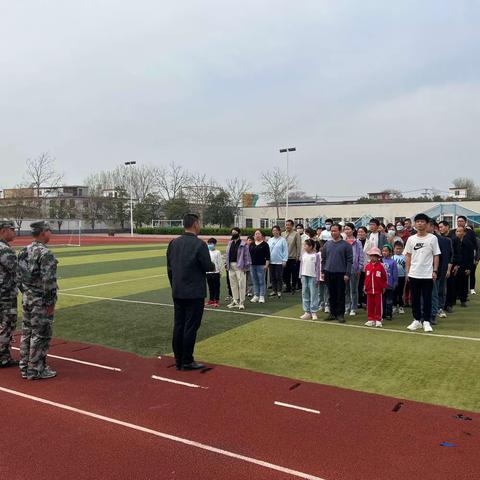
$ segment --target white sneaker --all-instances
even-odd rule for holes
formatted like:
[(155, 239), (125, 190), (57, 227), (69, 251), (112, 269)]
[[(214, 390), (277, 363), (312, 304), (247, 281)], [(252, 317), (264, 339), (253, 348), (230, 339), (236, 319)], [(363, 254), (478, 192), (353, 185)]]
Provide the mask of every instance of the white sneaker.
[(471, 295), (476, 295), (477, 294), (475, 290), (476, 289), (471, 289), (470, 292)]
[(258, 302), (264, 304), (265, 302), (265, 298), (264, 296), (260, 296)]
[(231, 309), (237, 307), (238, 305), (236, 301), (232, 301), (231, 303), (227, 305), (227, 308)]
[(381, 321), (375, 321), (375, 327), (381, 327), (379, 328), (383, 327), (383, 325)]
[(423, 325), (424, 332), (433, 332), (433, 327), (432, 329), (431, 325), (429, 321), (425, 321), (424, 320)]
[(238, 304), (238, 309), (241, 310), (245, 310), (245, 308), (244, 304)]
[(252, 297), (250, 301), (252, 302), (250, 303), (257, 303), (259, 301), (259, 297), (255, 295), (255, 296)]
[(351, 311), (350, 311), (349, 315), (352, 316), (356, 316), (356, 312), (353, 310)]
[(303, 314), (300, 318), (300, 319), (305, 320), (307, 320), (312, 319), (312, 315), (311, 314), (306, 312), (306, 313)]
[(405, 311), (403, 307), (399, 307), (398, 312), (400, 314), (405, 314)]
[(326, 306), (324, 311), (326, 312), (324, 313), (330, 313), (330, 309), (329, 306)]
[(392, 311), (393, 316), (394, 315), (399, 313), (398, 310), (397, 306), (396, 308), (395, 306)]
[(439, 309), (438, 313), (438, 317), (441, 318), (447, 318), (447, 314), (446, 313), (443, 309)]
[(363, 325), (370, 327), (376, 326), (375, 325), (376, 322), (372, 320), (370, 320), (364, 323), (366, 324)]
[(318, 318), (317, 313), (314, 312), (311, 314), (312, 320), (318, 320)]
[(413, 322), (406, 328), (412, 331), (415, 331), (422, 328), (422, 324), (421, 322), (417, 320), (413, 320)]

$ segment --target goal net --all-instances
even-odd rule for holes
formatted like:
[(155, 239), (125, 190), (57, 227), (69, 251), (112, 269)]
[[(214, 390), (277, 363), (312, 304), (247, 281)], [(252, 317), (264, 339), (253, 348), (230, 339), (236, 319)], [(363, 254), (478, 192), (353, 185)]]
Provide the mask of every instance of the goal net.
[(157, 228), (166, 228), (179, 227), (183, 227), (183, 221), (182, 219), (176, 220), (154, 219), (151, 226)]

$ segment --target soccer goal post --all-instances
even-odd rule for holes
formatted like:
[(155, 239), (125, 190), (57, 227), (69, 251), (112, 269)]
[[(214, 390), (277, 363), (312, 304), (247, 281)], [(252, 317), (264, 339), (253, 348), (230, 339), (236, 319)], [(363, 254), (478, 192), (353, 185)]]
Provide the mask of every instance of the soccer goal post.
[(49, 219), (48, 221), (52, 229), (52, 234), (51, 245), (60, 246), (81, 246), (82, 242), (82, 220), (78, 219)]
[(151, 226), (155, 228), (168, 228), (179, 227), (183, 227), (183, 221), (182, 219), (176, 220), (154, 219)]

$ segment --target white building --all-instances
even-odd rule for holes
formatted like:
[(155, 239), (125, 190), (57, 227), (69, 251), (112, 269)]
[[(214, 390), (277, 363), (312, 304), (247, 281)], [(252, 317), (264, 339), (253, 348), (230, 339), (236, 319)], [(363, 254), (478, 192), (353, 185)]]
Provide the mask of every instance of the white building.
[(463, 188), (451, 187), (449, 190), (450, 197), (452, 197), (456, 199), (465, 199), (467, 198), (468, 190), (467, 188)]

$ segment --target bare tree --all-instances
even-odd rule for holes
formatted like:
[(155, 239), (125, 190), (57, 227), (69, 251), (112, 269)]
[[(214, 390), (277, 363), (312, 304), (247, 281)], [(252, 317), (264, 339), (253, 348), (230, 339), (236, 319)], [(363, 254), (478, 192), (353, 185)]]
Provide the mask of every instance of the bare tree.
[(157, 169), (155, 173), (155, 184), (157, 188), (157, 193), (162, 200), (166, 201), (174, 199), (178, 197), (183, 187), (188, 185), (191, 176), (189, 172), (179, 165), (172, 162), (168, 167)]
[(227, 186), (226, 190), (229, 195), (230, 203), (233, 209), (235, 215), (239, 215), (241, 205), (244, 194), (247, 193), (251, 186), (250, 182), (244, 178), (233, 177), (235, 178), (227, 179), (226, 186)]
[(31, 159), (27, 159), (26, 164), (25, 181), (34, 188), (37, 199), (40, 197), (40, 189), (42, 186), (55, 187), (59, 185), (63, 178), (63, 175), (57, 172), (54, 165), (55, 161), (48, 152), (44, 152), (35, 158)]
[(262, 173), (262, 184), (264, 189), (262, 194), (265, 195), (272, 205), (276, 207), (277, 219), (281, 218), (279, 211), (281, 205), (285, 203), (287, 190), (292, 190), (296, 188), (297, 182), (296, 178), (294, 177), (287, 178), (287, 175), (280, 168), (276, 167), (273, 170)]
[(182, 187), (182, 194), (188, 201), (191, 206), (191, 208), (203, 218), (203, 214), (207, 205), (208, 205), (210, 198), (221, 190), (215, 180), (208, 178), (206, 174), (195, 173), (190, 176), (188, 184)]
[(14, 190), (11, 196), (2, 200), (1, 216), (13, 218), (16, 224), (18, 232), (20, 232), (24, 219), (29, 218), (37, 218), (40, 214), (40, 210), (38, 205), (33, 196), (33, 189), (20, 184)]

